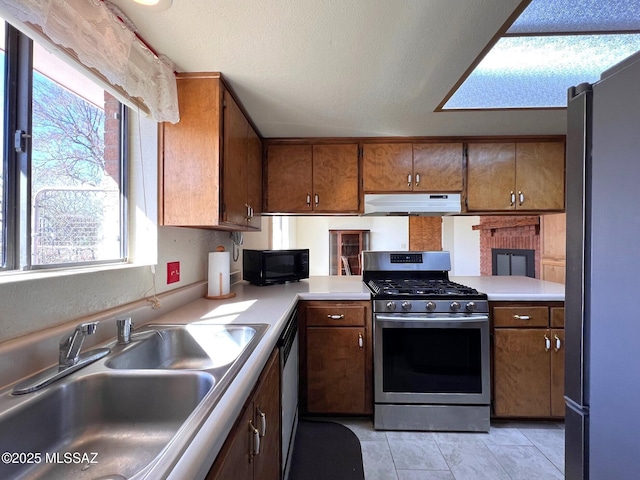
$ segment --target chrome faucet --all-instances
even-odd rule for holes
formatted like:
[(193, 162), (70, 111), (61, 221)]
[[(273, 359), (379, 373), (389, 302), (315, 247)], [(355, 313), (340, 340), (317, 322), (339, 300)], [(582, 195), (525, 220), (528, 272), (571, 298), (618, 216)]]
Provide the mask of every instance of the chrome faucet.
[(110, 353), (110, 348), (97, 348), (80, 354), (84, 338), (95, 333), (97, 328), (98, 322), (88, 322), (79, 324), (71, 335), (63, 337), (59, 343), (59, 360), (58, 364), (31, 376), (15, 385), (12, 392), (15, 395), (25, 394), (36, 391), (76, 371), (81, 368), (98, 360)]
[(121, 345), (125, 345), (131, 343), (131, 330), (133, 326), (132, 319), (129, 317), (122, 319), (117, 319), (117, 343)]
[(67, 337), (63, 337), (60, 341), (59, 360), (59, 367), (65, 368), (77, 364), (80, 356), (80, 351), (85, 338), (87, 335), (91, 335), (95, 333), (97, 328), (98, 322), (88, 322), (79, 324), (71, 335)]

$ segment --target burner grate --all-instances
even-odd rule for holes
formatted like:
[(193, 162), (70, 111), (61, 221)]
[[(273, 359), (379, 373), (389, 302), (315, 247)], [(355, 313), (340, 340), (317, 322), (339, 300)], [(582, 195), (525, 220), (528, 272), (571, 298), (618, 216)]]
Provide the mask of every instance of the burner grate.
[(370, 280), (368, 284), (374, 294), (405, 295), (415, 295), (419, 296), (438, 295), (479, 295), (477, 290), (448, 280), (438, 279), (380, 279), (376, 280)]

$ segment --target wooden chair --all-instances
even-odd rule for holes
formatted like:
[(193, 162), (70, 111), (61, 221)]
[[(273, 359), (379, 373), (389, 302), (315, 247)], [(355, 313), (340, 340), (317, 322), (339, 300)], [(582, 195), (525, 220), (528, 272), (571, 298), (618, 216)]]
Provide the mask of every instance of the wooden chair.
[(347, 275), (351, 275), (351, 269), (348, 260), (346, 256), (341, 256), (342, 265), (344, 270), (344, 274)]

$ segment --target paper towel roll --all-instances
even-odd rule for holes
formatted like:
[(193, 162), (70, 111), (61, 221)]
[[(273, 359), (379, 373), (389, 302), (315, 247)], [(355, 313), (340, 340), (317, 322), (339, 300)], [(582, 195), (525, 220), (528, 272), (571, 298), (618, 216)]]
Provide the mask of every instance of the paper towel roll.
[(229, 295), (230, 291), (230, 252), (209, 252), (208, 277), (208, 297), (221, 297)]

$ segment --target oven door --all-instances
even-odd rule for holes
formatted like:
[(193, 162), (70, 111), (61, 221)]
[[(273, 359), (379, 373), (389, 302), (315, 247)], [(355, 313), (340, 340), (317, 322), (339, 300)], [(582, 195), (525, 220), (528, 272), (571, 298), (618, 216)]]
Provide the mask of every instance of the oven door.
[(488, 405), (490, 401), (489, 332), (489, 317), (485, 314), (427, 314), (418, 315), (402, 314), (376, 314), (374, 318), (374, 364), (375, 402), (394, 404), (461, 404)]

